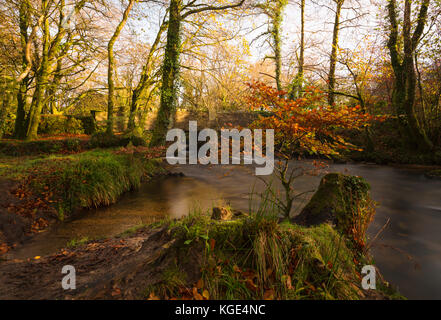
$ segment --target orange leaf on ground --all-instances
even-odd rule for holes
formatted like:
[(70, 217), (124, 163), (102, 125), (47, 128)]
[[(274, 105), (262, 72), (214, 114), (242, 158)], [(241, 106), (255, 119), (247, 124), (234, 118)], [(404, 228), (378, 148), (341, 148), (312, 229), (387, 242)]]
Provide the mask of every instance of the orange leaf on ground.
[(148, 300), (160, 300), (160, 298), (156, 296), (154, 292), (151, 292), (149, 296)]
[(274, 300), (275, 293), (273, 289), (269, 289), (264, 292), (264, 300)]
[(111, 294), (113, 297), (121, 295), (121, 290), (118, 288), (114, 288), (114, 289)]
[(198, 294), (197, 292), (194, 296), (195, 300), (203, 300), (202, 294), (201, 296), (199, 293)]
[(216, 243), (215, 239), (210, 239), (210, 250), (214, 250), (215, 244)]

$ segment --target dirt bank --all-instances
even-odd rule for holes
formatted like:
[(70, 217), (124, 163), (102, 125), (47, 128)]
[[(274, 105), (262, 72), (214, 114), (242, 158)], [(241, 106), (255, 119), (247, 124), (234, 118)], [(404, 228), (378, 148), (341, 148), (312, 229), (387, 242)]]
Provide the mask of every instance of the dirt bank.
[[(66, 249), (58, 254), (36, 260), (26, 261), (11, 261), (0, 263), (0, 299), (137, 299), (142, 298), (148, 285), (154, 284), (161, 272), (161, 267), (167, 264), (166, 248), (170, 245), (171, 238), (161, 229), (157, 230), (148, 229), (138, 232), (127, 238), (117, 238), (90, 243), (77, 249)], [(68, 291), (63, 290), (61, 284), (63, 275), (61, 272), (64, 265), (71, 265), (75, 267), (77, 276), (76, 290)]]

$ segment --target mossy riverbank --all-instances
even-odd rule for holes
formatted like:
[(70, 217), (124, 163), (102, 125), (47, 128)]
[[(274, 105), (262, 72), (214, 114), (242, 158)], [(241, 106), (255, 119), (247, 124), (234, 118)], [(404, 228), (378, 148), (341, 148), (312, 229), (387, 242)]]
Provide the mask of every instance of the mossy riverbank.
[[(135, 229), (118, 237), (87, 242), (65, 249), (54, 255), (26, 261), (8, 261), (0, 264), (0, 281), (4, 284), (0, 290), (0, 299), (194, 299), (198, 300), (215, 299), (388, 299), (402, 298), (388, 284), (377, 277), (377, 290), (364, 291), (361, 287), (361, 269), (363, 265), (372, 263), (369, 258), (350, 249), (344, 237), (328, 224), (311, 227), (304, 227), (288, 222), (278, 223), (274, 219), (260, 218), (253, 216), (243, 217), (230, 221), (215, 221), (205, 214), (194, 214), (177, 221), (166, 221)], [(66, 291), (60, 287), (60, 270), (66, 264), (75, 266), (78, 273), (76, 290)], [(32, 274), (42, 275), (37, 280)]]
[(4, 157), (1, 162), (0, 173), (0, 180), (5, 191), (0, 200), (0, 240), (4, 252), (31, 234), (46, 228), (53, 221), (66, 219), (71, 217), (79, 210), (83, 208), (96, 207), (115, 203), (123, 193), (138, 188), (142, 181), (164, 172), (161, 159), (147, 159), (143, 153), (120, 151), (116, 149), (103, 150), (97, 149), (91, 151), (69, 155), (55, 155), (35, 157), (12, 158)]

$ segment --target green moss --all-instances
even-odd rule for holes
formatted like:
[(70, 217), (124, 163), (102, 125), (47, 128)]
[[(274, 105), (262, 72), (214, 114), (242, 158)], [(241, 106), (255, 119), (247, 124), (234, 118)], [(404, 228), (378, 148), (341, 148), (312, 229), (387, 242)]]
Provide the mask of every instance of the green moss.
[(329, 208), (336, 217), (344, 222), (346, 213), (352, 211), (357, 201), (365, 201), (367, 192), (370, 190), (370, 186), (363, 178), (352, 176), (348, 176), (337, 173), (332, 173), (327, 175), (322, 181), (318, 190), (313, 197), (304, 210), (309, 212), (309, 215), (314, 216), (320, 215)]
[(375, 212), (374, 208), (374, 204), (369, 195), (370, 186), (363, 178), (354, 176), (349, 176), (338, 173), (332, 173), (327, 175), (323, 178), (317, 191), (312, 198), (299, 215), (295, 219), (295, 221), (307, 226), (325, 223), (330, 223), (336, 226), (337, 231), (348, 236), (354, 241), (354, 245), (362, 247), (365, 239), (365, 232)]
[(75, 248), (81, 246), (82, 246), (88, 242), (92, 240), (87, 237), (82, 237), (84, 238), (76, 239), (72, 239), (68, 242), (66, 246), (69, 248)]

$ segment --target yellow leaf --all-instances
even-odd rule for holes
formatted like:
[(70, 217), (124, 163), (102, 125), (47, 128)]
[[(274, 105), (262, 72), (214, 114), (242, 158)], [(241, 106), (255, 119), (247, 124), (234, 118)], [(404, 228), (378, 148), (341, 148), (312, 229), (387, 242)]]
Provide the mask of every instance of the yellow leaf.
[(209, 292), (206, 290), (204, 290), (202, 294), (203, 297), (207, 300), (209, 300), (210, 296), (209, 297)]
[(36, 260), (38, 260), (42, 257), (38, 256), (35, 256), (34, 259)]

